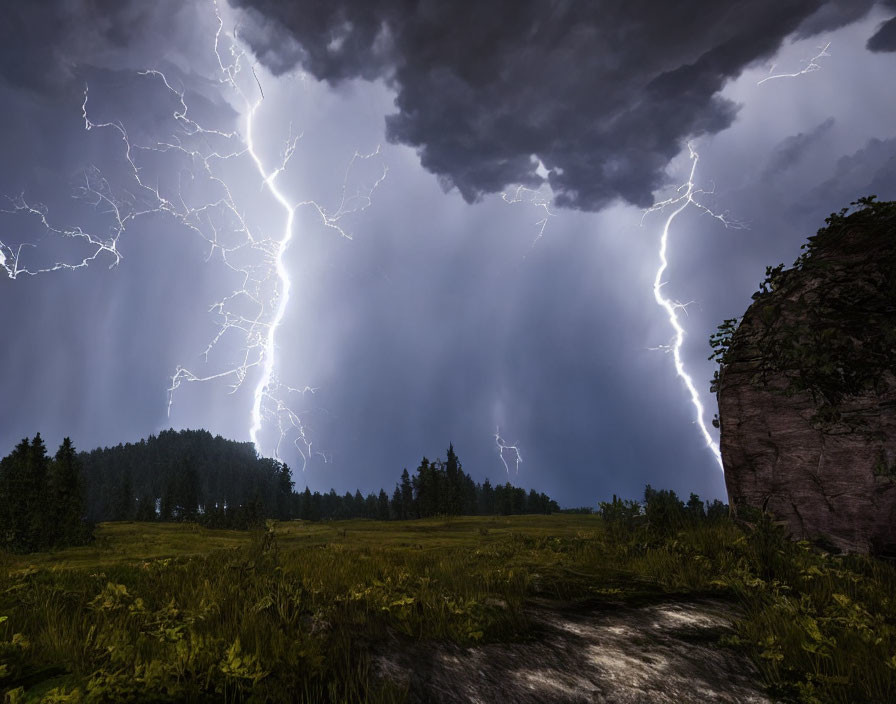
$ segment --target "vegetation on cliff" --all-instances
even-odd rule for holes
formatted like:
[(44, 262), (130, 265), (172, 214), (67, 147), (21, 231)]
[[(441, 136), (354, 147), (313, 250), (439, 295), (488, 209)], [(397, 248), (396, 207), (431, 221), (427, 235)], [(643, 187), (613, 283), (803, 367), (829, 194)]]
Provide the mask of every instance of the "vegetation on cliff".
[(846, 420), (853, 425), (861, 425), (861, 417), (844, 419), (840, 412), (844, 398), (882, 391), (896, 373), (896, 201), (880, 202), (868, 195), (826, 218), (824, 226), (802, 246), (803, 251), (789, 270), (782, 264), (766, 268), (766, 277), (753, 297), (748, 330), (737, 318), (725, 320), (709, 340), (714, 352), (709, 358), (720, 363), (710, 389), (718, 391), (721, 371), (735, 361), (752, 363), (757, 383), (766, 384), (772, 376), (783, 375), (788, 383), (778, 390), (787, 395), (809, 392), (817, 408), (816, 421), (823, 426)]

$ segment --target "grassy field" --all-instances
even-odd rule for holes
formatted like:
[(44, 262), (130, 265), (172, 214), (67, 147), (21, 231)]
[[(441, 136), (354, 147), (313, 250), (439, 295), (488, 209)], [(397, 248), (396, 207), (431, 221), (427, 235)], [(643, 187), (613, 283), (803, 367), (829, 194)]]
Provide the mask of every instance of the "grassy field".
[(784, 700), (810, 702), (883, 702), (896, 700), (896, 568), (864, 557), (833, 557), (785, 540), (770, 523), (746, 532), (729, 521), (699, 522), (682, 530), (659, 532), (644, 523), (620, 525), (591, 514), (438, 519), (407, 522), (352, 521), (323, 523), (289, 522), (251, 533), (207, 530), (194, 525), (122, 523), (100, 525), (94, 545), (47, 554), (16, 556), (0, 554), (0, 686), (9, 702), (291, 701), (298, 696), (309, 702), (402, 702), (408, 693), (398, 684), (376, 677), (371, 656), (399, 642), (449, 641), (462, 645), (525, 639), (528, 626), (523, 606), (534, 598), (581, 602), (584, 609), (601, 602), (634, 604), (709, 594), (736, 602), (743, 615), (725, 644), (754, 659), (771, 694)]

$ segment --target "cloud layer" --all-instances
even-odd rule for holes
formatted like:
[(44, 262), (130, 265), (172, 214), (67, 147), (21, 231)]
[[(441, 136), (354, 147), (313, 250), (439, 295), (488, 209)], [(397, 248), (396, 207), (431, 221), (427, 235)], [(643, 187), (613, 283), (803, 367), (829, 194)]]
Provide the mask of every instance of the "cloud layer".
[(618, 199), (643, 207), (653, 203), (653, 193), (666, 182), (665, 167), (688, 139), (723, 130), (733, 122), (738, 106), (718, 95), (725, 82), (750, 65), (772, 55), (786, 37), (796, 32), (804, 36), (834, 29), (863, 17), (874, 4), (870, 1), (785, 0), (774, 3), (721, 3), (699, 0), (661, 5), (647, 0), (595, 3), (529, 0), (481, 3), (464, 7), (425, 0), (341, 0), (325, 3), (285, 3), (274, 0), (231, 0), (251, 17), (242, 33), (264, 64), (281, 73), (299, 65), (318, 78), (335, 83), (354, 77), (386, 79), (395, 88), (397, 113), (387, 117), (387, 133), (390, 140), (415, 147), (425, 168), (437, 175), (445, 188), (456, 187), (469, 203), (512, 184), (540, 185), (539, 160), (544, 166), (558, 205), (595, 211)]

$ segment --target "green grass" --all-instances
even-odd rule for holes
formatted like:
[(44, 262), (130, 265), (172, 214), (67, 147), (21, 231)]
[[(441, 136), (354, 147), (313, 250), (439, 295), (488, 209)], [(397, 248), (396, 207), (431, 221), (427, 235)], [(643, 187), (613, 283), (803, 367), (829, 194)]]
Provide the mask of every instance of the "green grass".
[(272, 533), (215, 531), (189, 525), (122, 523), (100, 525), (95, 545), (46, 554), (0, 557), (0, 645), (0, 683), (9, 701), (90, 702), (232, 701), (401, 702), (407, 695), (398, 684), (376, 678), (370, 658), (397, 643), (426, 639), (458, 643), (507, 642), (525, 638), (528, 626), (522, 607), (533, 597), (582, 602), (582, 609), (601, 601), (632, 603), (710, 594), (737, 602), (743, 614), (727, 644), (757, 662), (768, 689), (782, 699), (809, 702), (881, 702), (896, 699), (896, 569), (866, 558), (835, 558), (786, 541), (769, 524), (747, 533), (728, 521), (705, 522), (663, 537), (641, 523), (625, 530), (589, 514), (437, 519), (408, 522), (356, 521), (277, 524)]

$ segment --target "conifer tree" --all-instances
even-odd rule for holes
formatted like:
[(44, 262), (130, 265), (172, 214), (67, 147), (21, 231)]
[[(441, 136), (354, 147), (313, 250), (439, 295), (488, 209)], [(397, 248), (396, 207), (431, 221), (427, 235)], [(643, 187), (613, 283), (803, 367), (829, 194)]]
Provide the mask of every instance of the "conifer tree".
[(308, 486), (306, 485), (300, 504), (300, 509), (299, 518), (303, 520), (311, 520), (312, 499), (312, 495)]
[(26, 509), (28, 517), (29, 551), (40, 550), (52, 544), (54, 536), (52, 517), (46, 509), (46, 499), (48, 490), (49, 459), (47, 455), (46, 446), (38, 432), (32, 441), (28, 457), (28, 471), (25, 490), (22, 499), (26, 504)]
[(121, 521), (132, 520), (135, 507), (134, 500), (132, 479), (130, 470), (126, 467), (121, 475), (120, 481), (112, 503), (112, 512), (110, 518), (114, 521)]
[(14, 552), (26, 552), (31, 549), (30, 532), (30, 519), (29, 512), (31, 503), (28, 499), (29, 487), (29, 463), (31, 452), (30, 442), (26, 437), (15, 448), (11, 454), (4, 458), (0, 464), (0, 508), (2, 514), (3, 542), (7, 549)]
[(444, 504), (445, 512), (449, 515), (460, 515), (462, 508), (462, 482), (463, 472), (457, 456), (453, 447), (453, 443), (449, 443), (449, 447), (447, 451), (445, 466), (446, 480), (446, 494)]
[(281, 520), (288, 520), (292, 518), (291, 505), (294, 485), (289, 467), (285, 464), (281, 464), (277, 474), (277, 495), (276, 499), (277, 511), (277, 518)]
[(401, 489), (397, 483), (390, 502), (389, 511), (390, 509), (390, 517), (394, 520), (403, 520), (406, 518), (403, 509)]
[(84, 522), (86, 507), (84, 488), (81, 475), (81, 464), (70, 438), (66, 437), (58, 449), (51, 464), (49, 485), (50, 491), (49, 505), (58, 527), (58, 544), (69, 545), (82, 544), (85, 540), (85, 534), (89, 529)]
[(497, 513), (496, 504), (495, 490), (492, 486), (489, 479), (487, 477), (481, 486), (481, 502), (480, 500), (481, 512), (485, 515), (493, 515)]
[(198, 515), (199, 499), (199, 477), (196, 469), (192, 462), (188, 460), (184, 464), (183, 472), (180, 479), (179, 486), (178, 497), (175, 503), (178, 509), (178, 516), (179, 520), (188, 521), (195, 521)]
[(135, 520), (143, 522), (153, 521), (157, 518), (156, 514), (155, 499), (147, 495), (146, 495), (139, 500)]
[(401, 493), (401, 518), (406, 520), (416, 515), (414, 504), (414, 499), (413, 488), (407, 468), (404, 468), (401, 477), (400, 491)]

